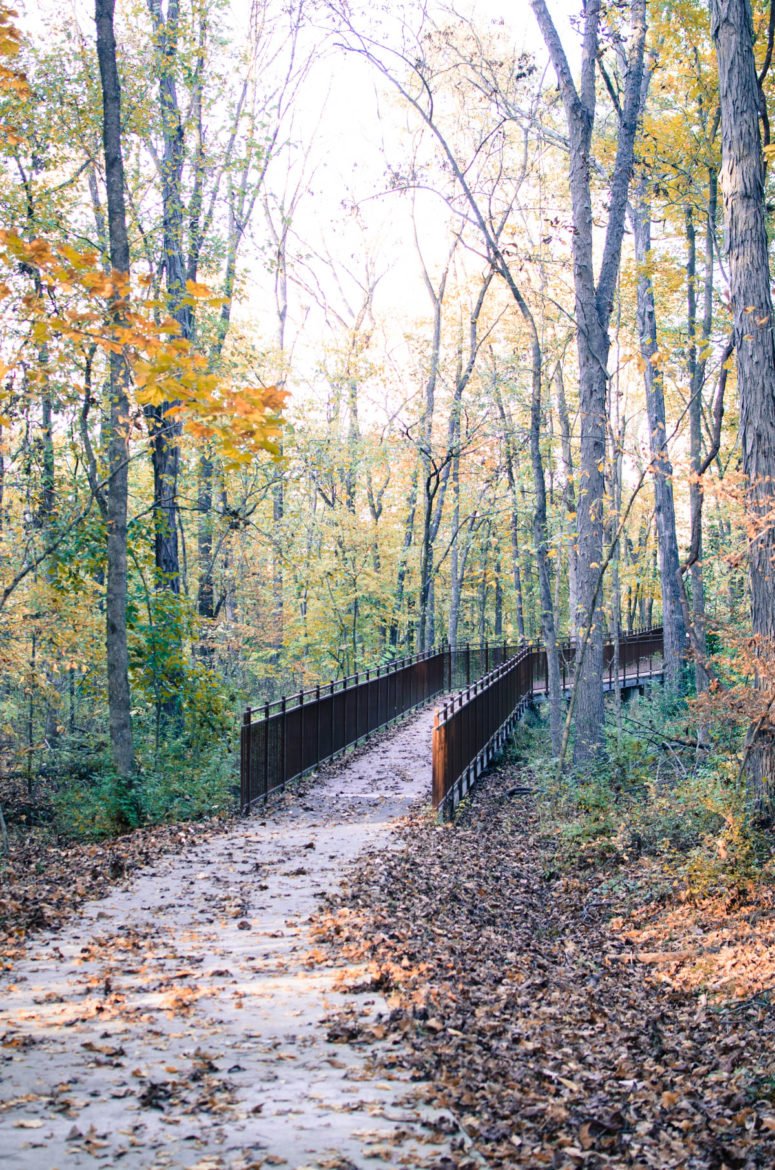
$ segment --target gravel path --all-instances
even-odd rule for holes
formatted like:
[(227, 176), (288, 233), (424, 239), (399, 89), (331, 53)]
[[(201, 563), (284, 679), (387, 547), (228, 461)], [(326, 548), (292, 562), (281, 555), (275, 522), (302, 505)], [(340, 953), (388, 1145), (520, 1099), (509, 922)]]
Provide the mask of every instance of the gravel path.
[[(309, 929), (322, 895), (337, 889), (354, 859), (367, 847), (390, 847), (393, 828), (414, 801), (429, 799), (432, 710), (425, 711), (287, 796), (264, 816), (252, 816), (223, 835), (150, 867), (128, 885), (93, 903), (61, 930), (37, 937), (24, 960), (0, 981), (0, 1162), (4, 1170), (76, 1170), (97, 1165), (143, 1170), (245, 1170), (268, 1166), (345, 1170), (369, 1167), (443, 1165), (445, 1149), (429, 1115), (408, 1102), (408, 1082), (371, 1073), (366, 1054), (349, 1045), (329, 1042), (325, 1017), (345, 1007), (341, 984), (358, 980), (357, 968), (330, 967)], [(373, 991), (360, 996), (360, 1006), (376, 1014), (387, 1006)]]

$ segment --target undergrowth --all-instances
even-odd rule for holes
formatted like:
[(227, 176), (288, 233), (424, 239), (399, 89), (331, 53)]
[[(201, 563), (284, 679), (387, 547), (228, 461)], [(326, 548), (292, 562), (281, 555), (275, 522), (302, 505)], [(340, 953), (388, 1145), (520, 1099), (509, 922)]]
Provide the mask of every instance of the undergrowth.
[(197, 745), (192, 751), (190, 741), (182, 739), (159, 752), (139, 750), (137, 771), (131, 783), (113, 772), (106, 749), (59, 754), (56, 769), (49, 775), (39, 775), (29, 781), (26, 777), (7, 775), (0, 785), (0, 799), (11, 836), (22, 836), (31, 831), (62, 841), (98, 841), (116, 837), (144, 825), (185, 822), (233, 813), (237, 806), (237, 781), (234, 758), (227, 742), (221, 740), (206, 748)]
[(697, 729), (687, 703), (656, 688), (644, 696), (630, 699), (617, 713), (611, 703), (607, 712), (605, 749), (592, 768), (574, 769), (569, 759), (560, 776), (551, 757), (545, 711), (539, 710), (520, 725), (506, 755), (509, 761), (526, 769), (533, 777), (543, 831), (553, 844), (553, 866), (559, 871), (583, 868), (609, 869), (608, 881), (625, 880), (617, 870), (636, 868), (654, 885), (679, 887), (685, 896), (698, 898), (718, 893), (741, 893), (756, 883), (775, 879), (772, 841), (753, 823), (738, 762), (726, 727)]

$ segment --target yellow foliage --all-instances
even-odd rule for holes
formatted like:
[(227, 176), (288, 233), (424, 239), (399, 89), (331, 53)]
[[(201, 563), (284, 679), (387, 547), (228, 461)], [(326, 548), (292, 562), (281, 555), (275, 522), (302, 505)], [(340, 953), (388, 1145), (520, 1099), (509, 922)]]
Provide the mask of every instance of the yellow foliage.
[[(28, 293), (21, 297), (32, 340), (40, 347), (57, 337), (82, 349), (91, 345), (104, 354), (122, 354), (131, 370), (137, 404), (181, 417), (195, 438), (214, 442), (224, 462), (239, 465), (250, 460), (260, 450), (276, 453), (287, 393), (278, 387), (242, 387), (215, 373), (189, 340), (180, 335), (180, 323), (170, 316), (154, 321), (155, 303), (132, 301), (128, 275), (117, 272), (104, 273), (94, 249), (79, 250), (69, 244), (53, 246), (44, 239), (25, 240), (15, 232), (0, 231), (0, 259), (4, 258), (11, 269), (21, 262), (37, 270), (48, 295), (44, 298)], [(209, 287), (199, 282), (188, 281), (187, 294), (200, 300), (213, 297)], [(49, 312), (51, 303), (58, 304), (64, 296), (69, 300), (60, 313)], [(8, 362), (0, 378), (13, 369), (13, 362)]]

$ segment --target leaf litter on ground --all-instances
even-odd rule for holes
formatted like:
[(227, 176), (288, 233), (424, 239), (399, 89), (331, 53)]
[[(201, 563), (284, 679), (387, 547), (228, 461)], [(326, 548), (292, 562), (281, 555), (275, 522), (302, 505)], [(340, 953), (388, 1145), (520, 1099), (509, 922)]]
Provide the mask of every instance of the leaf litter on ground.
[[(593, 870), (558, 873), (531, 798), (514, 790), (515, 771), (505, 767), (484, 779), (454, 825), (441, 827), (426, 816), (416, 816), (405, 826), (401, 849), (362, 858), (340, 894), (331, 897), (317, 925), (319, 941), (337, 954), (368, 961), (372, 988), (387, 996), (389, 1009), (377, 1022), (361, 1023), (355, 1010), (329, 1020), (329, 1040), (369, 1047), (382, 1069), (408, 1073), (425, 1102), (446, 1111), (457, 1152), (443, 1167), (629, 1167), (692, 1170), (732, 1170), (775, 1166), (775, 1019), (773, 1008), (772, 904), (767, 892), (735, 913), (745, 919), (744, 952), (732, 953), (732, 938), (741, 934), (711, 907), (622, 908), (613, 892), (605, 896)], [(686, 936), (696, 935), (702, 921), (704, 933), (726, 946), (724, 961), (735, 977), (731, 984), (717, 978), (710, 993), (701, 984)], [(677, 953), (666, 968), (647, 960), (660, 947)]]

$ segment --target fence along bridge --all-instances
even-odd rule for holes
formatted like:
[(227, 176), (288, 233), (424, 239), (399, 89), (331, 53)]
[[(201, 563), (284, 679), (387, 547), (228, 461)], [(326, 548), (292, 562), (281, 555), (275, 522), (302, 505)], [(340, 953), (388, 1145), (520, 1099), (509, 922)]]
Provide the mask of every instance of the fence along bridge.
[[(284, 786), (435, 697), (452, 694), (437, 713), (433, 730), (432, 807), (441, 815), (449, 815), (504, 744), (528, 706), (548, 693), (546, 650), (536, 645), (503, 645), (443, 647), (401, 659), (383, 666), (315, 687), (245, 711), (241, 732), (240, 783), (242, 812), (248, 813), (251, 807)], [(661, 626), (620, 637), (617, 668), (613, 642), (605, 645), (605, 687), (628, 690), (663, 677), (663, 634)], [(575, 670), (575, 647), (569, 641), (559, 647), (562, 688), (569, 693)]]

